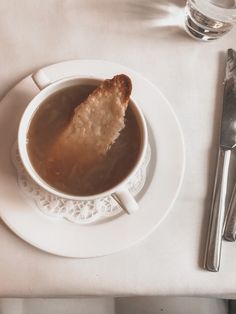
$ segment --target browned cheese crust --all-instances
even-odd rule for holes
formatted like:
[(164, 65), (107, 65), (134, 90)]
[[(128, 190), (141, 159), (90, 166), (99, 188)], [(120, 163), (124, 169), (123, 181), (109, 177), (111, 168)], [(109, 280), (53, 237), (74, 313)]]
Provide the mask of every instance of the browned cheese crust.
[(73, 115), (69, 123), (56, 140), (49, 151), (47, 162), (47, 166), (50, 171), (55, 173), (60, 177), (69, 173), (72, 174), (80, 169), (84, 171), (98, 162), (106, 153), (118, 137), (121, 130), (125, 127), (124, 118), (132, 88), (131, 80), (126, 75), (123, 74), (114, 76), (111, 80), (106, 80), (89, 95), (86, 100), (76, 107)]

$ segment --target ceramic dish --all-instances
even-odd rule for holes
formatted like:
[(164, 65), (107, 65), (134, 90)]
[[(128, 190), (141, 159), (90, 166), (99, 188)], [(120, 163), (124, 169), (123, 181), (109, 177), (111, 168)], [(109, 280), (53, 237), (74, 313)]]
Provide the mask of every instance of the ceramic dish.
[(155, 230), (165, 218), (177, 197), (182, 181), (185, 163), (185, 156), (183, 138), (180, 126), (171, 107), (165, 98), (154, 85), (137, 73), (123, 66), (108, 62), (95, 60), (75, 60), (52, 65), (42, 69), (51, 82), (66, 77), (76, 75), (106, 78), (110, 78), (119, 73), (127, 74), (131, 78), (133, 85), (132, 97), (142, 109), (148, 125), (149, 141), (152, 153), (149, 169), (144, 187), (137, 197), (140, 209), (132, 215), (122, 214), (113, 219), (85, 226), (80, 226), (65, 220), (58, 220), (47, 216), (31, 206), (31, 204), (18, 187), (16, 172), (10, 158), (12, 146), (17, 136), (18, 125), (22, 114), (29, 101), (40, 91), (30, 76), (18, 83), (2, 100), (0, 106), (0, 139), (1, 145), (0, 168), (0, 214), (3, 221), (7, 224), (9, 228), (25, 241), (42, 250), (62, 256), (86, 258), (110, 254), (127, 248), (148, 236), (151, 232)]

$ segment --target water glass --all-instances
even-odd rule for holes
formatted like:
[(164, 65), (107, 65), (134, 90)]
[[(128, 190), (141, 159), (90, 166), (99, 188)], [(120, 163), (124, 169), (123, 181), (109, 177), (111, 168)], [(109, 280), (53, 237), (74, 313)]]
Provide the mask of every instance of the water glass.
[(233, 27), (236, 22), (236, 0), (187, 0), (185, 10), (185, 26), (186, 30), (191, 37), (201, 40), (205, 41), (209, 41), (214, 40), (219, 38), (230, 31)]

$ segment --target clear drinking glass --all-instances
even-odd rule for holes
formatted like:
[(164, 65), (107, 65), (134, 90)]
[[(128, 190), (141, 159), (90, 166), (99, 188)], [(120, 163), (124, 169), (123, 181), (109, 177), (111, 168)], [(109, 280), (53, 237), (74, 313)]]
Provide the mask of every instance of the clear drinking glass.
[(187, 0), (185, 10), (185, 27), (188, 34), (196, 39), (207, 41), (214, 40), (219, 38), (230, 31), (236, 22), (236, 0)]

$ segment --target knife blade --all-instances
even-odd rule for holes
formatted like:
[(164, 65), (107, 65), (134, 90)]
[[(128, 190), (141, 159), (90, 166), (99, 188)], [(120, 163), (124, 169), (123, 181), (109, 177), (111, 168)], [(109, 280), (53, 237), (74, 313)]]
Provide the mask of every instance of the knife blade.
[(228, 49), (227, 53), (225, 75), (224, 85), (223, 106), (219, 147), (219, 151), (213, 192), (211, 206), (211, 211), (208, 229), (208, 233), (205, 260), (205, 268), (210, 271), (219, 272), (224, 223), (226, 210), (226, 198), (231, 151), (236, 145), (236, 89), (235, 85), (236, 71), (236, 52), (232, 49)]

